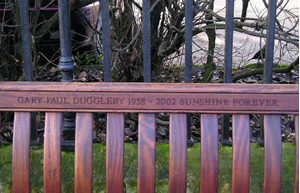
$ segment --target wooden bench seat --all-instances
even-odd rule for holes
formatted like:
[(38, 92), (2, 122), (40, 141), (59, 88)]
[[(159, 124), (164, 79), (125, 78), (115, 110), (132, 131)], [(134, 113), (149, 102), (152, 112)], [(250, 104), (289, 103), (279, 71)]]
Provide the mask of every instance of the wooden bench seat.
[(63, 112), (76, 112), (75, 161), (75, 192), (92, 192), (92, 155), (93, 150), (92, 131), (93, 112), (107, 112), (106, 192), (110, 193), (123, 192), (124, 164), (124, 112), (139, 112), (138, 141), (138, 193), (155, 192), (155, 112), (170, 112), (170, 132), (169, 193), (181, 193), (186, 192), (187, 176), (187, 122), (186, 113), (201, 113), (201, 170), (200, 189), (201, 193), (213, 193), (218, 191), (218, 151), (219, 147), (218, 126), (218, 113), (232, 113), (233, 143), (233, 160), (232, 193), (249, 192), (250, 188), (250, 141), (249, 114), (264, 114), (265, 145), (264, 188), (264, 193), (273, 193), (280, 192), (281, 184), (281, 133), (280, 114), (295, 114), (297, 157), (295, 177), (295, 192), (298, 192), (299, 177), (298, 173), (299, 119), (298, 115), (299, 107), (299, 94), (298, 85), (255, 85), (233, 84), (169, 84), (147, 83), (67, 83), (23, 82), (0, 82), (0, 111), (15, 111), (13, 143), (13, 188), (16, 193), (25, 193), (30, 191), (30, 112), (46, 112), (44, 142), (44, 193), (61, 193), (61, 148)]

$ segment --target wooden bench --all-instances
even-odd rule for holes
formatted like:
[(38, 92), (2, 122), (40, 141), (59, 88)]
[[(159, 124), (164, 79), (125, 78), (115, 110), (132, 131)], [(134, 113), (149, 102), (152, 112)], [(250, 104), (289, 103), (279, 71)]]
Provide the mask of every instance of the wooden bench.
[(123, 161), (124, 153), (124, 112), (139, 112), (138, 143), (138, 193), (155, 192), (155, 112), (170, 112), (170, 149), (169, 172), (169, 193), (186, 193), (187, 173), (187, 121), (185, 113), (192, 112), (201, 113), (201, 181), (200, 193), (212, 193), (217, 192), (218, 182), (218, 113), (232, 113), (233, 133), (233, 161), (232, 192), (249, 192), (250, 184), (250, 143), (249, 114), (264, 114), (265, 159), (264, 174), (264, 192), (273, 193), (280, 192), (281, 184), (281, 133), (280, 114), (295, 114), (296, 130), (297, 158), (295, 180), (295, 192), (298, 192), (299, 185), (298, 164), (299, 143), (298, 92), (298, 85), (252, 85), (230, 84), (168, 84), (146, 83), (63, 83), (23, 82), (0, 82), (0, 111), (15, 111), (13, 145), (13, 186), (14, 192), (26, 193), (30, 191), (30, 112), (46, 112), (44, 144), (44, 192), (49, 193), (61, 193), (61, 139), (63, 117), (62, 112), (76, 112), (75, 169), (75, 185), (76, 192), (92, 192), (92, 129), (93, 112), (107, 112), (106, 192), (110, 193), (123, 192), (124, 165)]

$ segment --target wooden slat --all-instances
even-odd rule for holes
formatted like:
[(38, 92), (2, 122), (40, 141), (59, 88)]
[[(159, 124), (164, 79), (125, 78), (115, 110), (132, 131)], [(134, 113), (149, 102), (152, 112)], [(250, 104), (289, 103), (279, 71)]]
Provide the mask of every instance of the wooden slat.
[(250, 138), (249, 115), (244, 115), (235, 114), (233, 117), (233, 163), (232, 186), (232, 193), (244, 193), (249, 192), (250, 188), (250, 155), (251, 153)]
[(174, 114), (170, 113), (170, 132), (169, 136), (170, 140), (170, 149), (169, 172), (169, 193), (182, 193), (186, 192), (187, 174), (187, 114)]
[(282, 153), (281, 140), (281, 130), (280, 115), (265, 115), (264, 118), (264, 137), (265, 145), (264, 143), (265, 148), (264, 163), (264, 193), (279, 193), (281, 188), (281, 172), (282, 164), (281, 157)]
[(93, 193), (93, 174), (92, 170), (93, 162), (92, 160), (93, 156), (93, 126), (92, 128), (93, 114), (91, 113), (77, 113), (76, 118), (76, 122), (75, 145), (75, 193)]
[(299, 115), (296, 115), (295, 118), (295, 130), (296, 146), (296, 167), (295, 178), (295, 182), (294, 193), (299, 193)]
[(22, 112), (16, 112), (14, 118), (13, 142), (13, 158), (12, 162), (13, 172), (13, 189), (14, 193), (31, 193), (30, 178), (30, 123), (30, 113)]
[(61, 148), (62, 126), (62, 122), (63, 118), (62, 113), (57, 113), (47, 112), (46, 115), (45, 122), (44, 145), (44, 193), (61, 193)]
[(218, 146), (218, 118), (216, 114), (202, 114), (201, 117), (201, 171), (200, 192), (203, 193), (217, 193), (218, 189), (218, 158), (219, 160), (218, 151), (219, 153)]
[(156, 130), (155, 123), (155, 114), (139, 114), (138, 140), (138, 193), (154, 193), (155, 191), (155, 165), (156, 143), (155, 128)]
[(124, 179), (124, 113), (107, 113), (107, 139), (106, 143), (107, 147), (106, 152), (106, 193), (115, 193), (119, 192), (120, 193), (124, 191), (123, 179)]

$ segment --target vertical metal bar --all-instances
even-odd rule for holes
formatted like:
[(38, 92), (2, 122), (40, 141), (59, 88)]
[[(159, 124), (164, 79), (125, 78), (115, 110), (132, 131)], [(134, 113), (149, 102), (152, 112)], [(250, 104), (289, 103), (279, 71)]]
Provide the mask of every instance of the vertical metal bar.
[[(62, 74), (62, 78), (61, 81), (64, 82), (73, 82), (73, 71), (75, 70), (75, 66), (74, 61), (72, 55), (71, 43), (70, 20), (69, 0), (58, 0), (59, 27), (60, 37), (60, 43), (61, 55), (58, 67)], [(73, 113), (67, 112), (69, 113), (64, 113), (64, 129), (63, 127), (64, 135), (63, 148), (67, 148), (69, 147), (74, 148), (75, 128), (75, 113)]]
[(226, 21), (225, 40), (225, 65), (224, 70), (225, 68), (224, 75), (224, 83), (231, 83), (232, 81), (232, 53), (233, 41), (233, 37), (234, 19), (233, 21), (234, 15), (234, 0), (226, 0)]
[(29, 25), (28, 2), (29, 1), (20, 0), (19, 1), (20, 18), (21, 24), (22, 44), (23, 59), (24, 63), (25, 81), (32, 81), (33, 77), (32, 55), (31, 46), (30, 23)]
[(273, 56), (274, 51), (274, 47), (275, 31), (276, 11), (277, 0), (269, 0), (268, 7), (268, 27), (267, 31), (266, 50), (266, 58), (264, 68), (264, 83), (268, 84), (272, 83), (272, 74), (273, 62), (274, 54)]
[[(19, 5), (20, 17), (21, 25), (22, 45), (22, 50), (24, 67), (25, 81), (32, 81), (33, 79), (33, 72), (32, 51), (32, 41), (30, 33), (30, 26), (28, 8), (28, 1), (19, 0)], [(37, 138), (36, 123), (36, 113), (31, 113), (31, 138), (34, 142)]]
[(102, 16), (102, 20), (103, 28), (102, 26), (103, 34), (103, 43), (104, 59), (103, 57), (104, 63), (104, 81), (106, 82), (110, 82), (112, 81), (111, 62), (111, 55), (110, 36), (110, 28), (109, 9), (109, 0), (103, 0), (102, 3), (101, 8)]
[[(225, 49), (224, 78), (224, 83), (231, 83), (232, 81), (232, 57), (233, 39), (234, 19), (234, 0), (226, 0), (226, 19), (225, 40)], [(223, 144), (228, 144), (232, 143), (228, 141), (230, 136), (230, 129), (229, 131), (230, 123), (230, 114), (224, 114), (222, 118), (222, 122), (223, 132), (222, 134), (223, 138)]]
[(144, 82), (151, 82), (151, 32), (150, 9), (150, 0), (143, 0), (143, 52), (144, 70)]
[[(185, 83), (191, 83), (192, 81), (192, 47), (193, 27), (193, 1), (191, 0), (186, 0), (185, 3), (185, 72), (184, 70), (185, 78)], [(188, 144), (191, 145), (192, 145), (191, 136), (191, 114), (187, 114), (187, 136)]]
[(191, 83), (192, 81), (192, 41), (193, 31), (192, 33), (193, 27), (193, 1), (191, 0), (186, 0), (185, 3), (185, 82), (187, 83)]

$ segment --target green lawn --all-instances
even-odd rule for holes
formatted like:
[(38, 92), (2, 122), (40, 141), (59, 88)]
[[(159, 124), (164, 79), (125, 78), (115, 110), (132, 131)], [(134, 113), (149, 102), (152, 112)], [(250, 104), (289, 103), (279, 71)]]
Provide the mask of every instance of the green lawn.
[[(293, 192), (293, 187), (295, 168), (295, 145), (286, 143), (283, 146), (282, 191), (283, 193)], [(125, 144), (125, 182), (127, 192), (137, 192), (137, 144)], [(168, 192), (168, 169), (169, 147), (167, 144), (159, 144), (157, 147), (157, 160), (156, 164), (157, 168), (156, 175), (157, 180), (156, 185), (156, 192), (163, 193)], [(200, 176), (200, 144), (195, 144), (194, 146), (188, 149), (188, 192), (199, 192)], [(256, 144), (252, 144), (251, 175), (251, 192), (256, 193), (262, 192), (263, 180), (263, 149)], [(219, 192), (230, 192), (231, 186), (232, 152), (232, 147), (220, 147), (219, 183)], [(2, 146), (0, 149), (0, 192), (7, 193), (12, 192), (11, 161), (12, 154), (11, 150), (12, 146)], [(94, 147), (94, 168), (93, 172), (94, 178), (94, 192), (105, 192), (105, 145), (95, 144)], [(63, 192), (74, 192), (74, 153), (66, 152), (62, 152), (62, 168)], [(32, 151), (31, 157), (32, 163), (32, 188), (33, 192), (43, 192), (43, 180), (42, 173), (43, 158), (42, 148)]]

